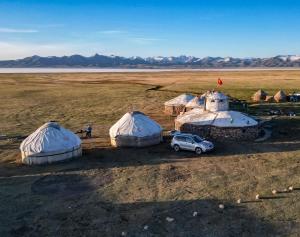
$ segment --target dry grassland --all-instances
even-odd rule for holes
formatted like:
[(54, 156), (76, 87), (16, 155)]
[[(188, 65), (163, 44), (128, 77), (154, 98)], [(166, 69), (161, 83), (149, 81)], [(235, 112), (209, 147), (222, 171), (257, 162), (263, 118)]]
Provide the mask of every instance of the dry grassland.
[[(257, 89), (261, 88), (271, 94), (281, 89), (287, 92), (300, 91), (300, 71), (284, 71), (223, 72), (168, 72), (146, 73), (104, 73), (36, 74), (0, 74), (0, 134), (11, 136), (27, 136), (46, 121), (57, 120), (64, 126), (75, 131), (80, 129), (88, 123), (92, 123), (94, 128), (94, 138), (89, 140), (83, 139), (84, 154), (82, 158), (63, 163), (33, 167), (22, 165), (18, 148), (21, 140), (0, 140), (0, 236), (120, 236), (123, 231), (129, 236), (299, 236), (300, 230), (300, 119), (281, 116), (273, 120), (273, 138), (262, 143), (248, 142), (235, 143), (225, 142), (218, 143), (215, 152), (199, 156), (188, 152), (174, 153), (169, 147), (168, 141), (157, 146), (140, 149), (112, 149), (109, 144), (108, 129), (114, 123), (127, 111), (133, 109), (142, 111), (158, 122), (167, 130), (173, 129), (173, 118), (163, 115), (163, 102), (183, 92), (199, 94), (209, 89), (217, 88), (216, 81), (219, 76), (223, 79), (222, 91), (235, 97), (248, 100)], [(262, 115), (266, 109), (277, 107), (292, 110), (300, 114), (300, 104), (251, 104), (250, 113)], [(272, 195), (272, 189), (282, 190), (291, 185), (296, 189), (292, 192)], [(255, 196), (258, 193), (264, 198), (255, 202)], [(220, 203), (226, 204), (224, 210), (217, 208)], [(173, 222), (166, 221), (166, 217), (174, 218)], [(235, 203), (238, 198), (242, 200), (241, 204)], [(199, 215), (193, 217), (195, 210)]]

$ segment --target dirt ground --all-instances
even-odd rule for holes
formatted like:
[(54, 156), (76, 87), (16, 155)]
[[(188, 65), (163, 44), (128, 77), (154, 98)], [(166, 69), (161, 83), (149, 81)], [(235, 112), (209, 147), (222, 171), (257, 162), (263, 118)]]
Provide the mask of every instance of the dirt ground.
[[(300, 71), (256, 71), (252, 72), (190, 72), (55, 74), (0, 74), (0, 135), (24, 137), (49, 120), (57, 120), (64, 126), (74, 131), (81, 129), (88, 123), (92, 123), (94, 130), (93, 139), (83, 139), (83, 157), (66, 162), (42, 166), (27, 166), (22, 164), (19, 149), (21, 138), (0, 140), (0, 236), (264, 236), (299, 236), (300, 230), (300, 121), (299, 116), (294, 117), (280, 116), (273, 119), (271, 123), (273, 130), (272, 138), (262, 143), (250, 142), (217, 142), (215, 151), (199, 156), (190, 152), (175, 153), (169, 146), (169, 137), (160, 145), (147, 148), (112, 148), (109, 142), (108, 129), (127, 111), (134, 109), (142, 111), (161, 124), (165, 130), (173, 129), (175, 119), (163, 114), (163, 102), (183, 92), (191, 92), (197, 94), (216, 87), (216, 78), (221, 77), (224, 83), (222, 91), (235, 97), (249, 100), (251, 95), (260, 87), (271, 94), (280, 89), (292, 92), (300, 89)], [(295, 111), (300, 116), (300, 103), (250, 104), (250, 113), (265, 118), (265, 110), (276, 108)], [(282, 191), (289, 186), (294, 186), (293, 192), (283, 192), (273, 195), (272, 190)], [(260, 194), (261, 200), (255, 200), (255, 194)], [(224, 209), (219, 209), (219, 204), (224, 204)], [(242, 203), (236, 203), (237, 199), (241, 199)], [(169, 222), (167, 217), (175, 219)]]

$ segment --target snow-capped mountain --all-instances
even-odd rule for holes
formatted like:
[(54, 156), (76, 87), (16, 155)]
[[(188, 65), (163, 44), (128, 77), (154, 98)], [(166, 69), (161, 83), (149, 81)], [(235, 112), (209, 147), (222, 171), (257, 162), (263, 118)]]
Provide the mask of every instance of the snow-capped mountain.
[(166, 57), (162, 56), (142, 58), (138, 56), (128, 57), (124, 57), (113, 55), (108, 56), (96, 54), (93, 56), (87, 57), (79, 55), (75, 55), (58, 57), (57, 56), (41, 57), (36, 55), (16, 60), (10, 60), (0, 61), (0, 67), (95, 67), (128, 68), (157, 68), (161, 67), (168, 68), (166, 67), (179, 68), (210, 68), (255, 67), (300, 67), (300, 55), (283, 55), (267, 58), (245, 58), (223, 57), (208, 57), (200, 58), (192, 56), (187, 56), (183, 55), (179, 56), (172, 56)]
[(284, 61), (291, 61), (291, 62), (295, 61), (299, 61), (300, 59), (300, 55), (279, 55), (281, 56), (276, 56), (279, 58)]

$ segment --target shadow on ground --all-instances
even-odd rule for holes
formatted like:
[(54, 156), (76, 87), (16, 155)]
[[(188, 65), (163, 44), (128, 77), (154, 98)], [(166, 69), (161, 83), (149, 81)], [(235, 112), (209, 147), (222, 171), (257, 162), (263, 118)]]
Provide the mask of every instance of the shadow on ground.
[(145, 148), (113, 148), (109, 147), (97, 148), (93, 148), (84, 150), (84, 156), (83, 160), (87, 159), (90, 162), (97, 166), (105, 168), (112, 167), (140, 166), (147, 165), (152, 165), (182, 162), (187, 162), (191, 159), (200, 159), (204, 158), (208, 159), (210, 158), (214, 159), (219, 157), (221, 158), (233, 156), (243, 156), (248, 158), (256, 154), (264, 154), (272, 152), (284, 152), (299, 151), (300, 146), (300, 142), (296, 141), (292, 142), (275, 142), (269, 141), (263, 143), (247, 142), (216, 142), (214, 151), (200, 155), (195, 154), (194, 152), (184, 151), (176, 152), (171, 149), (169, 140), (164, 143), (156, 146)]
[[(280, 233), (275, 225), (252, 213), (245, 204), (234, 204), (212, 199), (194, 200), (150, 201), (145, 201), (130, 203), (112, 203), (103, 199), (98, 187), (109, 184), (111, 180), (109, 174), (106, 174), (108, 179), (95, 181), (94, 177), (73, 175), (50, 175), (39, 178), (34, 181), (27, 178), (23, 179), (24, 185), (17, 193), (23, 193), (23, 197), (11, 197), (12, 193), (6, 191), (5, 193), (10, 199), (5, 205), (1, 205), (0, 219), (3, 221), (0, 230), (3, 236), (121, 236), (122, 231), (132, 237), (137, 236), (141, 237), (146, 236), (235, 236), (275, 236)], [(225, 209), (218, 208), (220, 203), (225, 204)], [(168, 222), (167, 217), (175, 219)]]
[[(38, 166), (27, 166), (20, 163), (8, 162), (2, 162), (0, 169), (2, 177), (16, 175), (32, 174), (42, 172), (68, 171), (77, 170), (82, 170), (121, 167), (125, 167), (164, 164), (182, 162), (188, 162), (192, 159), (210, 159), (223, 158), (235, 156), (249, 158), (256, 154), (264, 154), (272, 152), (284, 152), (299, 151), (300, 145), (299, 140), (286, 142), (284, 141), (267, 141), (262, 143), (248, 142), (215, 142), (215, 151), (198, 155), (193, 152), (185, 151), (175, 152), (170, 146), (170, 140), (168, 139), (163, 143), (155, 146), (144, 148), (115, 148), (106, 146), (104, 147), (98, 147), (94, 145), (90, 147), (84, 147), (82, 157), (60, 163)], [(14, 148), (15, 148), (15, 145), (10, 145)]]

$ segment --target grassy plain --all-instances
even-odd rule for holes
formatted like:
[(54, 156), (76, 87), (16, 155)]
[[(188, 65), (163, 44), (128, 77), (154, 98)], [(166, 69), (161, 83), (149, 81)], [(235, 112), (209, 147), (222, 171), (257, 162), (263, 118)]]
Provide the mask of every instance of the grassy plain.
[[(262, 143), (248, 142), (233, 143), (224, 141), (218, 144), (215, 152), (198, 156), (188, 152), (174, 153), (169, 147), (168, 141), (152, 148), (134, 149), (116, 149), (109, 146), (108, 128), (113, 124), (126, 112), (133, 109), (142, 111), (158, 122), (167, 130), (173, 129), (173, 118), (163, 115), (163, 102), (183, 92), (200, 94), (209, 89), (217, 89), (216, 80), (220, 76), (225, 84), (220, 88), (225, 93), (241, 99), (250, 100), (251, 95), (261, 87), (270, 94), (282, 89), (287, 93), (300, 90), (300, 71), (281, 71), (217, 72), (167, 72), (145, 73), (93, 73), (47, 74), (0, 74), (0, 135), (17, 136), (26, 136), (45, 122), (51, 120), (57, 120), (64, 126), (74, 131), (78, 130), (90, 122), (94, 128), (94, 139), (83, 140), (84, 153), (82, 158), (63, 163), (33, 167), (22, 165), (18, 149), (21, 139), (0, 140), (0, 236), (120, 236), (123, 231), (129, 236), (298, 236), (300, 232), (300, 119), (281, 116), (273, 120), (273, 138)], [(250, 111), (254, 114), (264, 115), (264, 110), (271, 108), (282, 108), (300, 113), (300, 103), (285, 104), (251, 104)], [(283, 193), (273, 196), (272, 189), (282, 190), (292, 184), (296, 190), (290, 193)], [(255, 196), (258, 192), (264, 199), (255, 201)], [(226, 204), (224, 211), (217, 208), (220, 203)], [(174, 222), (167, 222), (166, 217), (174, 217)], [(238, 198), (243, 199), (241, 204), (235, 203)], [(199, 215), (193, 217), (195, 210)]]

